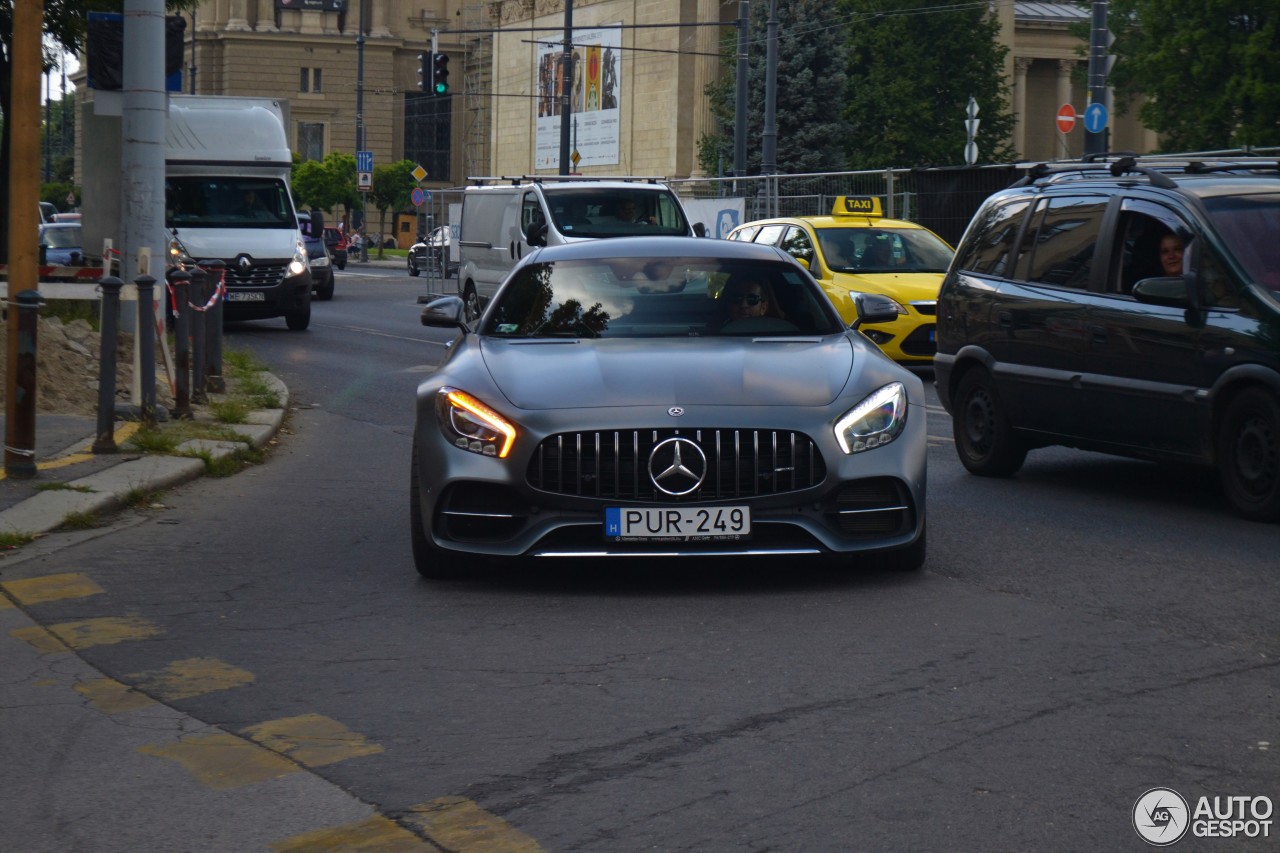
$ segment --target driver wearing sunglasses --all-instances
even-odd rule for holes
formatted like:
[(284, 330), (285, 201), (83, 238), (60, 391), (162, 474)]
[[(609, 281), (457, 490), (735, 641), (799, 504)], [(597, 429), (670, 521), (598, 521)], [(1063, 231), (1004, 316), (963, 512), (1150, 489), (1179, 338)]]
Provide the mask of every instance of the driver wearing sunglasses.
[(774, 301), (771, 288), (766, 282), (749, 278), (731, 278), (726, 285), (720, 297), (725, 307), (724, 311), (726, 323), (738, 320), (755, 317), (773, 317), (782, 318), (783, 314)]

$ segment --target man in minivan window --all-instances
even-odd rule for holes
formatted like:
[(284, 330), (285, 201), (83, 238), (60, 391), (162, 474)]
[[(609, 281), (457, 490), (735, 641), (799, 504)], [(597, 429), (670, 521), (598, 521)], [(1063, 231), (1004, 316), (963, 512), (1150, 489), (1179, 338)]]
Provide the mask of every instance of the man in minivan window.
[(1162, 271), (1164, 276), (1181, 276), (1183, 272), (1183, 263), (1184, 247), (1182, 239), (1175, 233), (1167, 233), (1162, 236), (1159, 247), (1159, 258)]
[(615, 217), (621, 222), (633, 224), (638, 222), (648, 224), (652, 224), (652, 218), (648, 219), (638, 216), (636, 200), (624, 198), (618, 202), (615, 212)]

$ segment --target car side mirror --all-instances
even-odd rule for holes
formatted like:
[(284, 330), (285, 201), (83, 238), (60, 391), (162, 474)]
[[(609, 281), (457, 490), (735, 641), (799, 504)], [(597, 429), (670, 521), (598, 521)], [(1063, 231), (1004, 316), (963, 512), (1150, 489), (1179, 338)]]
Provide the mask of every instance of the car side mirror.
[(807, 270), (811, 270), (811, 265), (809, 260), (805, 258), (797, 257), (792, 258), (801, 266)]
[(463, 299), (457, 296), (442, 296), (426, 304), (421, 313), (421, 324), (428, 327), (461, 329), (464, 333), (471, 330), (465, 321), (465, 303)]
[(866, 293), (852, 294), (858, 316), (849, 327), (857, 331), (862, 325), (892, 322), (898, 317), (898, 309), (896, 303), (888, 297), (880, 294)]
[(1194, 285), (1190, 276), (1164, 276), (1142, 279), (1135, 283), (1132, 290), (1133, 297), (1140, 302), (1177, 308), (1191, 306), (1190, 288)]

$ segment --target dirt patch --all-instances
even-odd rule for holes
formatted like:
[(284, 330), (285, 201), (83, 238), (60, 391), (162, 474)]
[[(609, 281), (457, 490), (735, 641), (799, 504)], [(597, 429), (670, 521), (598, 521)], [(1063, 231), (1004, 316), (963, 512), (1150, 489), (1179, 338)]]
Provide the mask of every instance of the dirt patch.
[[(101, 342), (99, 335), (87, 321), (78, 319), (64, 324), (59, 318), (40, 318), (36, 335), (36, 362), (37, 412), (53, 414), (95, 416), (98, 407)], [(130, 402), (133, 371), (133, 335), (121, 334), (118, 338), (116, 353), (115, 400), (124, 403)], [(172, 409), (173, 401), (161, 351), (158, 345), (155, 352), (157, 400), (159, 405)], [(0, 363), (8, 370), (8, 322), (0, 322)], [(0, 384), (0, 405), (5, 401), (7, 376)]]

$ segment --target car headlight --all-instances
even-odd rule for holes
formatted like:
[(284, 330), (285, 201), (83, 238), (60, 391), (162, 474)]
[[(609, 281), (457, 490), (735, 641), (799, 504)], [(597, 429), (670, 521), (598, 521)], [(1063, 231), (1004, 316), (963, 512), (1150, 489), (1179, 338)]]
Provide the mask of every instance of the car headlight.
[(288, 274), (292, 276), (296, 276), (301, 274), (308, 269), (308, 257), (304, 243), (300, 237), (295, 241), (295, 248), (293, 257), (288, 268)]
[(482, 455), (507, 458), (514, 443), (517, 431), (515, 426), (492, 409), (472, 396), (456, 388), (444, 387), (437, 392), (436, 404), (438, 420), (442, 430), (455, 446)]
[(310, 266), (314, 268), (317, 267), (327, 267), (330, 262), (328, 255), (320, 255), (310, 259)]
[[(888, 296), (880, 294), (882, 296), (893, 304), (898, 314), (903, 315), (907, 315), (909, 312), (902, 304)], [(849, 291), (849, 296), (851, 300), (856, 300), (857, 296), (859, 296), (861, 292), (855, 291)]]
[(835, 436), (845, 454), (854, 454), (892, 442), (903, 431), (908, 411), (906, 392), (902, 383), (894, 382), (880, 388), (865, 398), (856, 406), (837, 421), (835, 428)]

